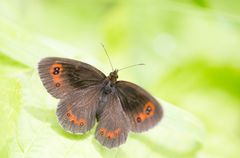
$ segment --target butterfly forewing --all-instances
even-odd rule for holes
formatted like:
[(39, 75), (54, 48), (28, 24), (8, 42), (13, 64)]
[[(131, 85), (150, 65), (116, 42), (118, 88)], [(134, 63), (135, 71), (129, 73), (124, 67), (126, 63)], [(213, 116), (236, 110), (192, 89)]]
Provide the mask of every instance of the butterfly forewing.
[(82, 89), (92, 85), (94, 85), (102, 82), (106, 77), (102, 72), (90, 65), (76, 60), (63, 58), (53, 57), (48, 57), (50, 58), (45, 58), (40, 61), (38, 65), (39, 74), (44, 86), (50, 94), (57, 98), (62, 98), (67, 95), (72, 91), (76, 89), (82, 88)]
[(127, 115), (130, 121), (131, 125), (131, 131), (136, 132), (142, 132), (147, 130), (151, 128), (157, 124), (161, 119), (163, 115), (163, 112), (162, 108), (157, 100), (150, 95), (150, 94), (140, 87), (132, 83), (124, 81), (118, 81), (116, 84), (117, 90), (119, 95), (118, 95), (121, 101), (121, 104), (124, 111)]

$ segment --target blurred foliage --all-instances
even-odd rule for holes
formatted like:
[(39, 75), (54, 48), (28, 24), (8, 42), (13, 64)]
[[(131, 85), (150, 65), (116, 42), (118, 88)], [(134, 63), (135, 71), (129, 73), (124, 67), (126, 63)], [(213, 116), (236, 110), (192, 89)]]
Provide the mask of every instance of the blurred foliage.
[[(239, 150), (240, 142), (240, 61), (240, 2), (236, 0), (184, 0), (180, 1), (176, 0), (131, 0), (127, 1), (99, 0), (89, 1), (71, 0), (1, 0), (0, 5), (0, 96), (0, 135), (0, 157), (90, 157), (145, 157), (149, 156), (154, 157), (190, 158), (194, 157), (203, 158), (238, 158), (240, 154)], [(155, 96), (176, 104), (179, 108), (163, 102), (166, 115), (163, 121), (155, 128), (143, 134), (131, 134), (127, 142), (118, 149), (111, 150), (101, 147), (93, 137), (94, 130), (82, 136), (69, 134), (63, 131), (56, 121), (55, 112), (57, 101), (47, 93), (39, 80), (36, 67), (39, 60), (47, 56), (57, 56), (74, 58), (92, 64), (107, 74), (111, 69), (100, 43), (104, 43), (108, 51), (114, 66), (118, 68), (137, 63), (145, 63), (147, 66), (125, 70), (119, 73), (120, 79), (127, 80), (138, 84), (148, 90)], [(205, 125), (205, 137), (201, 122)], [(198, 117), (201, 121), (195, 119), (190, 113)]]

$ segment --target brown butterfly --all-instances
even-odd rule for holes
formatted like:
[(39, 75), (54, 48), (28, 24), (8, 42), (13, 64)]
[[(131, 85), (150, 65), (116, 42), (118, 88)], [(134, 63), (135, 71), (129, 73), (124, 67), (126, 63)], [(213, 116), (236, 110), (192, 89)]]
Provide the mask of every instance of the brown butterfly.
[(117, 81), (118, 75), (118, 70), (115, 70), (108, 75), (110, 76), (105, 76), (101, 71), (90, 65), (76, 60), (56, 57), (49, 57), (41, 60), (38, 66), (39, 74), (44, 86), (50, 94), (56, 98), (60, 99), (56, 112), (57, 117), (60, 124), (66, 131), (73, 133), (84, 133), (90, 130), (94, 125), (97, 119), (98, 124), (95, 133), (95, 138), (103, 145), (109, 148), (117, 147), (126, 141), (129, 131), (136, 132), (143, 132), (155, 126), (161, 119), (163, 115), (163, 111), (158, 101), (146, 91), (140, 87), (132, 83), (125, 81)]

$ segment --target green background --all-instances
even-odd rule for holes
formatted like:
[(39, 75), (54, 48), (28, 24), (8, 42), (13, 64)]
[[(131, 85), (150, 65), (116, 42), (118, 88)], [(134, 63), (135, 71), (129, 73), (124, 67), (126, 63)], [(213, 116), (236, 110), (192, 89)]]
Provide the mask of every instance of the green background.
[[(195, 158), (238, 158), (240, 154), (239, 150), (240, 144), (240, 50), (240, 2), (236, 0), (133, 0), (126, 1), (100, 0), (89, 1), (74, 0), (1, 0), (0, 7), (0, 157), (124, 157)], [(67, 133), (58, 125), (55, 111), (58, 101), (49, 95), (42, 85), (37, 72), (37, 63), (42, 57), (55, 56), (73, 58), (92, 64), (108, 75), (111, 70), (107, 57), (100, 43), (104, 43), (115, 68), (119, 68), (138, 63), (145, 63), (145, 65), (129, 69), (119, 72), (120, 79), (130, 81), (142, 86), (159, 99), (163, 105), (165, 113), (164, 118), (158, 126), (148, 132), (141, 134), (130, 134), (126, 143), (119, 148), (110, 150), (103, 147), (94, 139), (94, 129), (83, 135), (74, 135)]]

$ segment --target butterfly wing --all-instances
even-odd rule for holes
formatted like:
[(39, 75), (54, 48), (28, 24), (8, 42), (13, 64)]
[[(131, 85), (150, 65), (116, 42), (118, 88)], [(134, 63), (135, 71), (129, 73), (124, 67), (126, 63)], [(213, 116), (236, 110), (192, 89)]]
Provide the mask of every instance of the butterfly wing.
[(146, 91), (140, 87), (132, 83), (124, 81), (118, 81), (116, 84), (117, 89), (121, 103), (123, 109), (130, 121), (131, 125), (131, 131), (136, 132), (142, 132), (147, 130), (151, 128), (157, 124), (161, 119), (163, 115), (163, 110), (158, 101), (153, 97)]
[(58, 120), (60, 124), (65, 130), (70, 132), (73, 133), (84, 133), (89, 130), (94, 126), (96, 118), (96, 113), (100, 98), (102, 85), (100, 84), (98, 85), (90, 86), (86, 88), (82, 89), (78, 89), (75, 91), (69, 94), (68, 96), (61, 100), (57, 108), (56, 114), (58, 118)]
[(106, 78), (106, 77), (102, 72), (90, 65), (76, 60), (63, 58), (53, 57), (49, 57), (41, 60), (38, 65), (39, 74), (44, 86), (50, 94), (57, 98), (62, 98), (68, 94), (75, 89), (78, 88), (82, 89), (83, 88), (100, 83), (102, 80)]
[(101, 144), (109, 148), (117, 147), (125, 142), (127, 138), (129, 130), (129, 121), (127, 117), (122, 108), (121, 103), (116, 93), (112, 93), (107, 95), (106, 95), (104, 99), (102, 100), (106, 100), (105, 105), (100, 115), (99, 116), (99, 122), (97, 128), (96, 127), (95, 137)]

